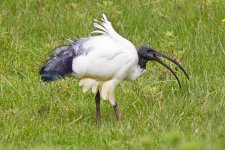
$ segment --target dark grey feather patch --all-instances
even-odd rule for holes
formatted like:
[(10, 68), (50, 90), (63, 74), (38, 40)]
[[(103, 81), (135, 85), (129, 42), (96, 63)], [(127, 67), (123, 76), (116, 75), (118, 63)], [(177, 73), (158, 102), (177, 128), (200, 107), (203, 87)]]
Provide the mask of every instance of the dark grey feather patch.
[(72, 73), (72, 63), (74, 58), (80, 55), (87, 54), (88, 50), (87, 50), (83, 48), (83, 44), (87, 41), (88, 41), (88, 38), (82, 38), (84, 39), (75, 40), (71, 45), (58, 47), (51, 52), (49, 56), (51, 57), (44, 65), (40, 70), (41, 79), (44, 81), (48, 82), (51, 81), (61, 78)]

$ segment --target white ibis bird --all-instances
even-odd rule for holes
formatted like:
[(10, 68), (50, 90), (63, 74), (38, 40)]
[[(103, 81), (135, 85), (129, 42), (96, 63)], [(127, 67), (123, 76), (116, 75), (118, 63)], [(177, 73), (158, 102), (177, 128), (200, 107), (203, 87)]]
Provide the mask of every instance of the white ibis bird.
[(99, 123), (101, 122), (100, 110), (100, 98), (104, 99), (109, 101), (113, 107), (116, 115), (116, 119), (120, 122), (120, 114), (119, 110), (114, 94), (116, 86), (124, 80), (135, 80), (142, 75), (146, 71), (146, 62), (153, 60), (158, 62), (171, 71), (181, 87), (180, 82), (177, 76), (171, 68), (160, 60), (159, 57), (160, 56), (165, 58), (177, 65), (184, 73), (189, 80), (188, 75), (184, 68), (174, 59), (154, 49), (153, 47), (145, 45), (141, 46), (137, 51), (135, 47), (131, 42), (124, 38), (116, 32), (104, 14), (103, 13), (103, 18), (101, 18), (102, 21), (95, 20), (94, 26), (97, 30), (91, 33), (97, 33), (98, 35), (85, 38), (81, 38), (73, 41), (68, 39), (67, 40), (71, 42), (70, 45), (58, 47), (50, 54), (51, 58), (44, 65), (41, 69), (40, 74), (42, 80), (47, 82), (62, 78), (68, 75), (72, 75), (80, 80), (79, 85), (83, 87), (83, 92), (86, 92), (91, 89), (92, 92), (96, 94), (95, 96), (96, 108), (96, 122)]

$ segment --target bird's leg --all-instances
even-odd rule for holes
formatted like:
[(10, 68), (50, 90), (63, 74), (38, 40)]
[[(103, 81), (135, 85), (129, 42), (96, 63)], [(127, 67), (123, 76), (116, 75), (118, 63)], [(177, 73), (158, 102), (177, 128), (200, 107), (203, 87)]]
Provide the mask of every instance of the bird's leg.
[(115, 112), (116, 118), (116, 119), (119, 123), (121, 121), (121, 117), (120, 113), (119, 108), (116, 102), (115, 101), (115, 105), (113, 107)]
[(96, 122), (99, 126), (101, 124), (101, 120), (100, 107), (100, 95), (99, 91), (98, 91), (95, 97), (96, 107)]

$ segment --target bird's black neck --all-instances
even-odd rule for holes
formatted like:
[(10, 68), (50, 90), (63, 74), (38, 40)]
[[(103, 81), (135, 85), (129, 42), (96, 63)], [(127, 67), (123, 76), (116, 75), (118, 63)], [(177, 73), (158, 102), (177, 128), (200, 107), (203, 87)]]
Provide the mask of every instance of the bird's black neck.
[(142, 56), (140, 55), (138, 55), (139, 59), (139, 62), (138, 63), (141, 68), (146, 69), (146, 64), (148, 60)]

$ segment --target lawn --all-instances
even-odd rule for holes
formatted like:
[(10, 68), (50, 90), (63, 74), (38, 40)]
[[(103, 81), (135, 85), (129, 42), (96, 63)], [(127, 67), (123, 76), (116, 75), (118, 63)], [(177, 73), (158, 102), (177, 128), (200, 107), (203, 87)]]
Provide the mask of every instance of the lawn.
[[(0, 5), (0, 149), (108, 149), (179, 149), (183, 150), (202, 149), (225, 149), (225, 22), (221, 21), (225, 18), (225, 2), (221, 0), (138, 0), (122, 1), (118, 0), (112, 1), (88, 0), (19, 0), (15, 1), (1, 0)], [(170, 63), (171, 67), (175, 69), (181, 81), (182, 89), (180, 89), (173, 75), (165, 68), (154, 62), (148, 62), (147, 72), (135, 82), (124, 81), (116, 90), (117, 101), (122, 114), (122, 124), (116, 124), (113, 108), (107, 100), (101, 103), (103, 125), (99, 128), (95, 123), (95, 105), (93, 93), (83, 94), (76, 78), (69, 78), (48, 84), (42, 82), (38, 73), (40, 68), (48, 57), (48, 53), (57, 46), (68, 44), (61, 37), (67, 37), (73, 39), (89, 36), (93, 29), (93, 19), (99, 19), (102, 13), (106, 14), (118, 33), (130, 40), (138, 48), (143, 44), (148, 44), (178, 60), (186, 69), (190, 77), (189, 82), (180, 70)]]

